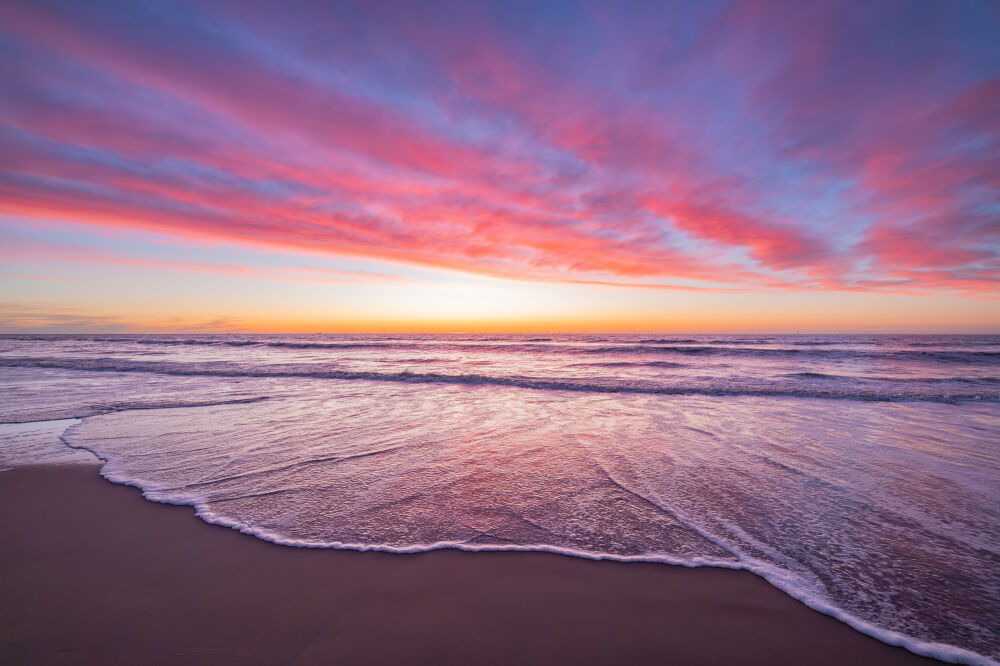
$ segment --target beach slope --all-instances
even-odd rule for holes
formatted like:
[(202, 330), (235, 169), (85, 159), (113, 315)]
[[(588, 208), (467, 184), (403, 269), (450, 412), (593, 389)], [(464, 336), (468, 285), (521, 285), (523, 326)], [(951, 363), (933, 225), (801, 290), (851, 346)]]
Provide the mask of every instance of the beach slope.
[(602, 562), (541, 553), (470, 553), (448, 550), (412, 555), (281, 547), (197, 520), (192, 509), (143, 501), (138, 490), (105, 482), (94, 465), (22, 468), (0, 473), (0, 662), (7, 664), (327, 664), (332, 663), (517, 664), (932, 664), (939, 663), (881, 643), (806, 607), (748, 572), (651, 564)]

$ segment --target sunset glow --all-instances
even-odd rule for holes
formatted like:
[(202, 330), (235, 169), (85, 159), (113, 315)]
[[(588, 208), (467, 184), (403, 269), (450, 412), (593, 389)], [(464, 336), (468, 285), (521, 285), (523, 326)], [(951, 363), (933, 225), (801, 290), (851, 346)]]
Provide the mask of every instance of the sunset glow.
[(0, 3), (0, 331), (25, 331), (705, 331), (912, 331), (995, 332), (1000, 330), (1000, 13), (988, 2), (735, 2), (700, 3), (412, 3), (117, 3)]

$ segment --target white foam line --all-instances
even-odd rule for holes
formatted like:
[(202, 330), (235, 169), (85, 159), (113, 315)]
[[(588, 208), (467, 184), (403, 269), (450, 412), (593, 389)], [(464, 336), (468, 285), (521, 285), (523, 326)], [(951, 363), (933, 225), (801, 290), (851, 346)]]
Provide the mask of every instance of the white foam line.
[(887, 644), (904, 648), (913, 653), (951, 663), (975, 666), (1000, 666), (1000, 661), (964, 648), (915, 638), (893, 630), (881, 628), (846, 611), (796, 586), (792, 580), (795, 575), (762, 561), (743, 556), (727, 547), (722, 546), (741, 560), (736, 562), (716, 558), (696, 556), (684, 558), (662, 554), (620, 555), (583, 551), (544, 544), (522, 545), (470, 544), (463, 542), (445, 541), (401, 547), (384, 544), (363, 544), (287, 538), (274, 531), (255, 527), (242, 521), (215, 513), (204, 502), (191, 498), (154, 497), (149, 494), (164, 491), (126, 477), (113, 474), (107, 465), (110, 461), (85, 445), (67, 440), (70, 431), (81, 426), (86, 419), (80, 419), (79, 423), (69, 426), (60, 438), (68, 447), (89, 451), (103, 462), (100, 471), (102, 477), (114, 483), (139, 488), (144, 498), (152, 502), (195, 508), (197, 516), (207, 524), (227, 527), (277, 545), (305, 548), (410, 554), (446, 549), (454, 549), (471, 552), (545, 552), (597, 561), (640, 562), (659, 563), (692, 568), (709, 567), (747, 571), (759, 576), (775, 587), (814, 610), (843, 622), (858, 631)]

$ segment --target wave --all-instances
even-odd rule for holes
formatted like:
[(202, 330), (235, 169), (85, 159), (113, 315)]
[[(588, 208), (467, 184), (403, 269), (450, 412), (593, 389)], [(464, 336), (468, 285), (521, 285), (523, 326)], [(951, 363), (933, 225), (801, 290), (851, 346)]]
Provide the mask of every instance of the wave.
[(219, 340), (185, 339), (170, 340), (156, 339), (135, 339), (128, 341), (136, 344), (149, 345), (188, 346), (265, 347), (272, 347), (296, 349), (337, 349), (398, 347), (398, 344), (389, 342), (345, 342), (331, 343), (264, 341), (254, 340)]
[(666, 361), (612, 361), (608, 362), (597, 362), (576, 364), (577, 367), (605, 367), (609, 368), (630, 367), (649, 367), (672, 368), (689, 367), (688, 364)]
[[(732, 570), (744, 570), (759, 576), (778, 589), (815, 610), (832, 617), (886, 644), (903, 647), (913, 653), (952, 663), (976, 666), (997, 666), (998, 662), (988, 656), (954, 645), (917, 638), (895, 630), (882, 627), (838, 606), (791, 571), (779, 565), (743, 553), (711, 534), (698, 529), (676, 516), (686, 526), (731, 554), (734, 559), (700, 555), (675, 555), (663, 552), (652, 552), (640, 555), (626, 555), (541, 543), (525, 543), (484, 544), (467, 541), (416, 542), (403, 546), (381, 543), (362, 543), (320, 540), (289, 536), (275, 529), (253, 524), (234, 516), (214, 510), (210, 502), (195, 494), (169, 493), (151, 483), (112, 470), (110, 457), (73, 435), (80, 426), (80, 421), (66, 429), (59, 439), (70, 449), (89, 452), (102, 461), (100, 475), (112, 483), (137, 488), (148, 501), (171, 505), (193, 507), (198, 518), (210, 525), (229, 528), (252, 537), (281, 546), (300, 548), (412, 554), (451, 549), (469, 552), (542, 552), (599, 561), (659, 563), (690, 568), (708, 567)], [(614, 483), (630, 494), (635, 492), (612, 479)]]
[(592, 354), (649, 354), (664, 353), (697, 356), (744, 356), (837, 359), (907, 360), (955, 363), (1000, 363), (1000, 351), (988, 351), (942, 350), (938, 351), (922, 350), (889, 350), (885, 351), (791, 348), (743, 347), (620, 345), (589, 348), (581, 351)]
[(533, 344), (551, 341), (547, 338), (532, 338), (523, 342), (532, 344), (498, 344), (494, 341), (473, 343), (445, 342), (385, 341), (294, 342), (284, 341), (249, 340), (221, 340), (187, 339), (170, 340), (154, 339), (136, 339), (127, 341), (145, 345), (188, 346), (235, 347), (253, 347), (300, 350), (340, 350), (363, 349), (409, 350), (418, 349), (438, 349), (494, 351), (529, 351), (550, 352), (559, 348), (551, 345)]
[[(510, 344), (442, 344), (383, 342), (297, 342), (211, 341), (183, 340), (165, 344), (231, 346), (256, 346), (272, 348), (301, 349), (430, 349), (458, 349), (464, 351), (492, 351), (528, 353), (535, 352), (580, 354), (671, 354), (709, 356), (759, 356), (764, 357), (805, 356), (821, 358), (858, 358), (948, 362), (953, 363), (976, 362), (1000, 362), (1000, 351), (928, 350), (889, 350), (885, 351), (794, 348), (703, 346), (690, 346), (684, 343), (665, 345), (636, 344), (594, 347), (582, 347), (570, 345)], [(141, 344), (164, 344), (142, 341)]]
[(836, 380), (850, 382), (886, 382), (908, 384), (920, 383), (925, 384), (960, 383), (983, 385), (1000, 385), (1000, 377), (900, 377), (878, 376), (858, 376), (830, 374), (815, 372), (796, 372), (780, 376), (788, 378), (824, 380)]
[(792, 373), (784, 375), (785, 377), (807, 379), (840, 379), (846, 377), (814, 372), (800, 372), (796, 373)]
[(109, 404), (94, 404), (78, 409), (73, 409), (73, 418), (83, 418), (126, 411), (189, 408), (249, 404), (265, 401), (269, 399), (266, 395), (253, 397), (220, 400), (214, 401), (210, 400), (194, 401), (166, 401), (160, 400), (116, 402)]
[(960, 401), (1000, 401), (1000, 392), (931, 392), (923, 390), (880, 390), (867, 386), (822, 387), (812, 386), (801, 387), (785, 382), (758, 382), (754, 384), (742, 384), (723, 379), (704, 380), (700, 383), (666, 385), (648, 381), (610, 380), (602, 382), (578, 378), (547, 378), (516, 376), (493, 376), (470, 373), (458, 374), (398, 372), (388, 373), (348, 371), (307, 365), (289, 366), (260, 366), (253, 368), (215, 363), (207, 364), (134, 361), (108, 358), (80, 359), (8, 358), (0, 358), (0, 367), (33, 367), (98, 372), (140, 372), (166, 375), (262, 378), (300, 378), (470, 385), (487, 385), (542, 390), (606, 393), (631, 393), (673, 395), (757, 396), (813, 398), (889, 402), (913, 401), (950, 403)]
[(950, 339), (945, 341), (925, 342), (906, 342), (907, 345), (913, 347), (929, 347), (952, 346), (1000, 346), (1000, 339), (973, 339), (969, 340), (958, 338), (960, 339)]
[[(692, 356), (713, 356), (816, 359), (823, 360), (856, 359), (869, 360), (983, 364), (1000, 363), (1000, 350), (990, 349), (1000, 345), (1000, 340), (947, 338), (933, 342), (911, 340), (891, 343), (901, 346), (881, 347), (881, 343), (868, 338), (849, 337), (842, 340), (793, 340), (778, 338), (722, 338), (706, 340), (691, 338), (645, 338), (633, 341), (616, 338), (549, 338), (545, 337), (477, 338), (349, 338), (326, 341), (231, 337), (170, 337), (124, 336), (117, 337), (15, 336), (0, 336), (0, 340), (70, 340), (135, 344), (144, 346), (250, 348), (302, 350), (331, 350), (442, 351), (562, 354), (626, 354)], [(862, 349), (841, 346), (864, 344)]]

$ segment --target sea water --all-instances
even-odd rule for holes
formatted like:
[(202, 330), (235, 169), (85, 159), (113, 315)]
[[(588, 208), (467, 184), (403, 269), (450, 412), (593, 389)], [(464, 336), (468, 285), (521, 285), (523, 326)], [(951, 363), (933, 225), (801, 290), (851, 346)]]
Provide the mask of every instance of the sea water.
[(101, 458), (106, 478), (140, 487), (150, 500), (193, 505), (204, 519), (287, 545), (414, 552), (437, 548), (555, 551), (575, 556), (748, 569), (805, 603), (885, 641), (951, 661), (995, 664), (1000, 648), (1000, 336), (437, 336), (87, 335), (81, 336), (0, 336), (0, 467)]

